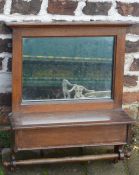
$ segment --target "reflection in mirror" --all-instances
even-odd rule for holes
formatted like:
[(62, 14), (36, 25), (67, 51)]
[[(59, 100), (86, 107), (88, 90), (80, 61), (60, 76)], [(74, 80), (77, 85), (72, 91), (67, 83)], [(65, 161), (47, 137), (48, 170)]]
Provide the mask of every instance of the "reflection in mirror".
[(114, 37), (110, 36), (108, 37), (54, 37), (32, 38), (23, 38), (23, 74), (22, 81), (23, 91), (22, 95), (23, 100), (40, 101), (53, 99), (63, 99), (67, 100), (74, 99), (92, 99), (107, 98), (111, 98), (112, 90), (112, 74), (114, 49)]

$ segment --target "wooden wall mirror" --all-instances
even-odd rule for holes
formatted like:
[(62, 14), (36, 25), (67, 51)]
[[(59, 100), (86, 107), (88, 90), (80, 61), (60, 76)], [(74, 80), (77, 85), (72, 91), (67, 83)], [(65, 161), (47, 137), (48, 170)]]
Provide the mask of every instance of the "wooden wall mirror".
[[(122, 159), (125, 155), (122, 147), (129, 142), (129, 128), (134, 121), (121, 109), (122, 103), (123, 73), (126, 29), (130, 24), (114, 23), (50, 23), (44, 24), (10, 23), (8, 24), (13, 30), (13, 95), (12, 108), (11, 123), (14, 134), (13, 142), (14, 144), (13, 148), (14, 152), (24, 150), (78, 147), (91, 146), (114, 145), (114, 150), (113, 154), (107, 155), (98, 155), (98, 159), (103, 158)], [(46, 158), (43, 162), (50, 163), (49, 159)], [(90, 155), (89, 160), (93, 160), (96, 158)], [(70, 159), (75, 161), (80, 159), (75, 157)], [(86, 160), (85, 156), (80, 158), (81, 161)], [(61, 158), (56, 161), (62, 161)]]
[(122, 103), (122, 92), (123, 70), (124, 57), (125, 35), (126, 28), (128, 24), (92, 24), (76, 23), (66, 24), (49, 24), (45, 25), (41, 24), (9, 24), (13, 29), (13, 54), (14, 58), (13, 63), (13, 112), (43, 112), (66, 111), (102, 109), (110, 109), (120, 107)]

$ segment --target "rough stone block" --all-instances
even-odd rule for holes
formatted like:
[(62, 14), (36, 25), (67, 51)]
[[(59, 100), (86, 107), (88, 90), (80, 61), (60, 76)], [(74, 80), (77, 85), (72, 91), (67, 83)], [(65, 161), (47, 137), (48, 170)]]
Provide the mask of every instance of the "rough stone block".
[(43, 0), (33, 0), (29, 1), (17, 0), (13, 0), (12, 3), (11, 13), (14, 14), (12, 13), (17, 13), (25, 15), (34, 14), (32, 15), (37, 15), (39, 13), (42, 1)]
[(11, 52), (12, 50), (12, 40), (10, 39), (0, 39), (0, 53), (3, 52)]
[(2, 21), (0, 21), (0, 34), (11, 34), (11, 32), (12, 32), (10, 28), (6, 26), (6, 24)]
[(126, 51), (127, 53), (134, 52), (139, 52), (139, 40), (135, 42), (127, 41), (126, 42)]
[(127, 33), (131, 33), (134, 34), (139, 35), (139, 23), (137, 23), (131, 26), (132, 27), (127, 28)]
[(139, 100), (139, 92), (124, 92), (123, 95), (123, 104), (130, 104), (136, 102), (138, 102)]
[(86, 2), (86, 5), (83, 9), (83, 13), (87, 15), (108, 15), (108, 12), (111, 7), (112, 4), (109, 2)]
[(137, 84), (138, 77), (137, 76), (133, 76), (125, 75), (124, 78), (124, 86), (131, 87), (132, 86), (136, 86)]
[(0, 105), (3, 106), (3, 105), (10, 106), (11, 104), (11, 93), (0, 93)]
[[(8, 72), (12, 72), (11, 71), (12, 64), (11, 66), (12, 59), (10, 58), (8, 59), (7, 68), (7, 70), (4, 65), (5, 63), (3, 65), (3, 62), (5, 58), (1, 57), (0, 58), (0, 71), (3, 70), (5, 71), (6, 69)], [(6, 60), (7, 60), (7, 59), (6, 58)], [(6, 61), (5, 60), (5, 62), (6, 62)]]
[(2, 64), (3, 58), (0, 58), (0, 70), (2, 70)]
[(47, 9), (48, 13), (54, 14), (65, 15), (74, 15), (74, 12), (77, 7), (78, 3), (78, 2), (73, 1), (69, 0), (49, 0), (48, 3), (48, 7)]
[(139, 71), (139, 59), (134, 59), (132, 65), (131, 63), (130, 71)]
[(0, 13), (3, 13), (4, 8), (5, 0), (0, 0)]
[(136, 120), (137, 120), (139, 114), (139, 110), (137, 105), (133, 104), (135, 105), (129, 105), (125, 107), (124, 108), (125, 112), (132, 118)]
[(127, 3), (119, 2), (118, 0), (117, 5), (117, 7), (116, 7), (118, 11), (118, 13), (122, 15), (123, 16), (129, 16), (127, 15), (135, 16), (139, 16), (139, 3)]

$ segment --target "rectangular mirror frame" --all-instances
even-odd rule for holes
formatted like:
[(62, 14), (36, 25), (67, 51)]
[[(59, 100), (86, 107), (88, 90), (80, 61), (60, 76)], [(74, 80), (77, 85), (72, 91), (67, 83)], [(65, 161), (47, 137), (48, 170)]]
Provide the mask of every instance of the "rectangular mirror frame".
[[(70, 111), (91, 110), (106, 109), (111, 109), (120, 108), (122, 104), (123, 77), (124, 58), (125, 50), (125, 38), (126, 28), (128, 24), (110, 24), (78, 23), (65, 23), (31, 24), (19, 24), (8, 24), (13, 30), (13, 51), (12, 74), (12, 112), (26, 112), (24, 113), (32, 112), (47, 112)], [(115, 42), (114, 51), (115, 51), (114, 56), (113, 80), (113, 90), (112, 88), (113, 95), (113, 99), (86, 100), (70, 101), (50, 101), (50, 103), (42, 102), (32, 102), (34, 103), (29, 102), (24, 104), (22, 102), (22, 37), (49, 37), (51, 36), (56, 36), (60, 37), (61, 36), (114, 36), (116, 40)]]

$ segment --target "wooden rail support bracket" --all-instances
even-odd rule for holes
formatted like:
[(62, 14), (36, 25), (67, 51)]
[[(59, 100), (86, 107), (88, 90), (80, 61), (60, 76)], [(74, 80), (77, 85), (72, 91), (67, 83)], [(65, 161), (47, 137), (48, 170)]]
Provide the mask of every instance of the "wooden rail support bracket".
[(119, 160), (124, 160), (125, 156), (125, 155), (122, 149), (119, 149)]
[(114, 160), (114, 163), (116, 163), (120, 160), (124, 160), (125, 156), (126, 158), (124, 150), (123, 145), (115, 145), (114, 148), (114, 152), (118, 154), (120, 156), (118, 158)]

